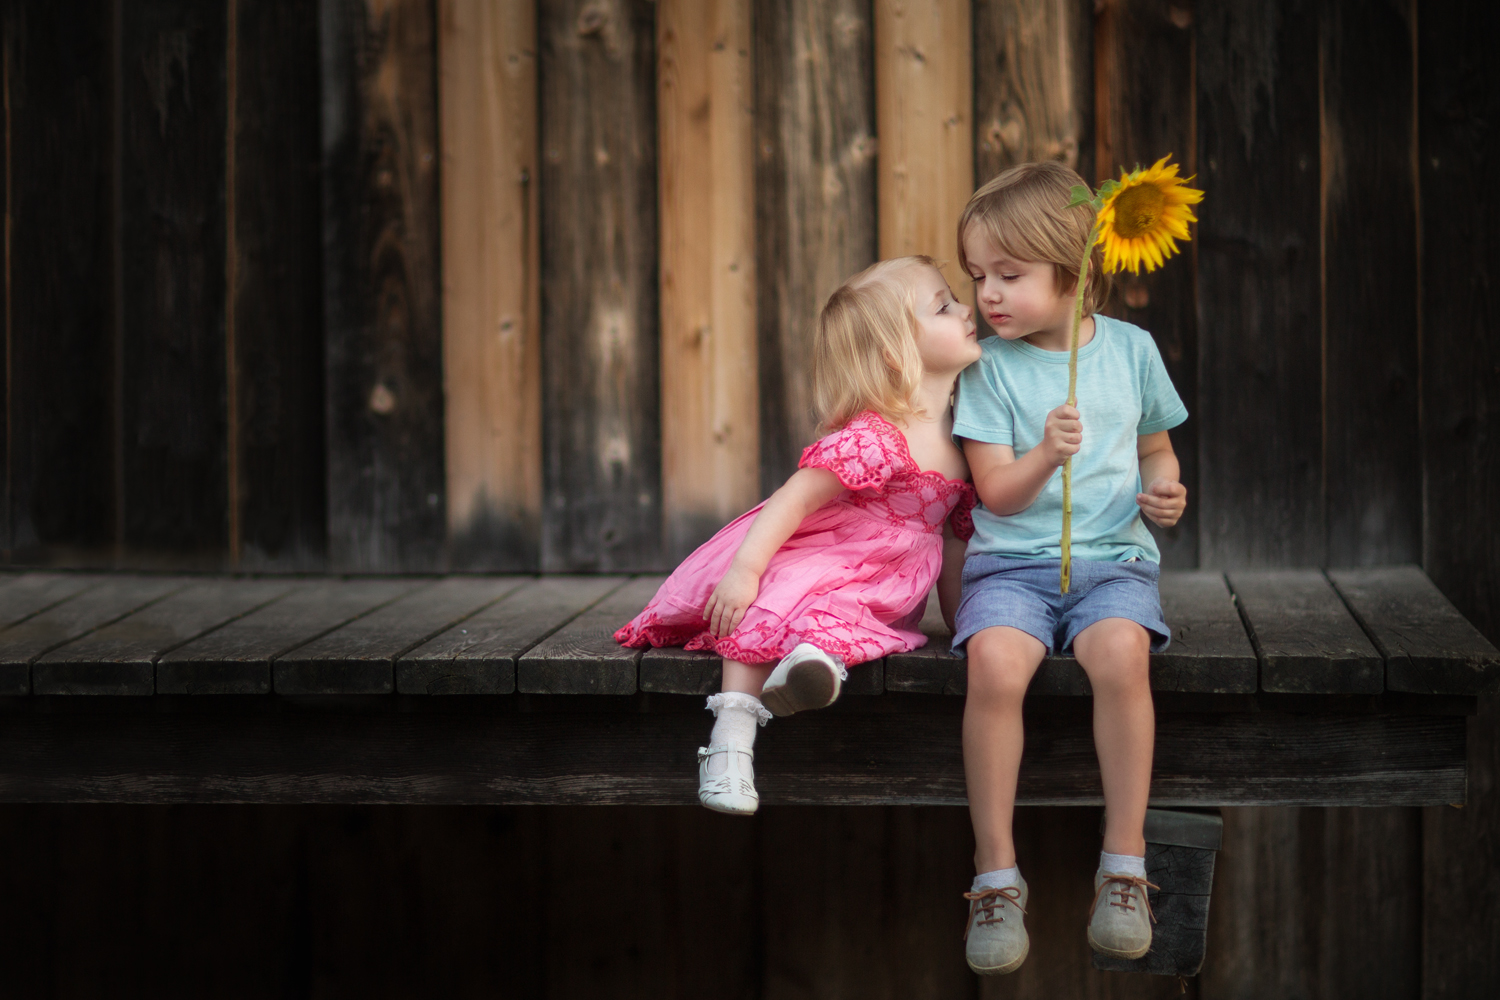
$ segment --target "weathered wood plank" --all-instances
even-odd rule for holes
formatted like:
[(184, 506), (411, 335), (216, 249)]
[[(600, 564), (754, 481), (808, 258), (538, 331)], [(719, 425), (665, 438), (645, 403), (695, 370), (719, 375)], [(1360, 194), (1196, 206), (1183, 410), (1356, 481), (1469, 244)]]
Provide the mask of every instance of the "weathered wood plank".
[(26, 573), (8, 576), (0, 586), (0, 629), (5, 628), (108, 580), (108, 576), (74, 574)]
[(317, 5), (302, 0), (233, 2), (230, 172), (227, 348), (231, 367), (230, 540), (232, 562), (241, 569), (315, 571), (327, 566), (323, 324), (320, 102), (312, 98), (319, 89), (319, 33)]
[(1307, 0), (1227, 0), (1196, 7), (1197, 155), (1201, 185), (1208, 193), (1196, 241), (1200, 343), (1199, 427), (1200, 441), (1200, 564), (1207, 567), (1324, 565), (1325, 523), (1322, 477), (1322, 364), (1320, 339), (1319, 228), (1318, 24), (1316, 6)]
[(840, 282), (876, 260), (876, 152), (871, 8), (869, 0), (756, 0), (754, 15), (757, 288), (759, 339), (761, 494), (768, 495), (794, 473), (802, 449), (817, 437), (811, 391), (813, 331), (822, 305)]
[(924, 5), (894, 0), (874, 0), (876, 109), (880, 151), (878, 159), (879, 254), (882, 258), (925, 253), (946, 264), (942, 272), (952, 288), (963, 290), (969, 283), (957, 266), (955, 225), (974, 187), (972, 50), (970, 44), (953, 44), (953, 40), (971, 38), (971, 9), (968, 0), (935, 0)]
[[(1193, 5), (1179, 0), (1110, 0), (1096, 5), (1095, 64), (1097, 175), (1118, 177), (1120, 170), (1150, 164), (1171, 153), (1186, 177), (1198, 173), (1195, 138)], [(1194, 258), (1191, 250), (1152, 274), (1116, 275), (1116, 292), (1107, 312), (1151, 331), (1175, 388), (1193, 418), (1170, 432), (1190, 502), (1181, 520), (1170, 530), (1147, 523), (1160, 544), (1163, 567), (1192, 568), (1197, 567), (1200, 505), (1198, 494), (1198, 340)]]
[(656, 568), (661, 559), (659, 348), (657, 334), (656, 160), (654, 6), (646, 0), (568, 0), (539, 7), (542, 173), (542, 215), (544, 498), (541, 565), (544, 572), (602, 572)]
[[(688, 652), (679, 647), (663, 647), (644, 650), (639, 665), (640, 691), (690, 695), (707, 695), (720, 692), (722, 683), (722, 659), (716, 654), (703, 650)], [(841, 697), (877, 695), (885, 692), (884, 660), (875, 660), (849, 667), (849, 678), (843, 684)]]
[(272, 689), (272, 662), (274, 658), (376, 609), (416, 588), (417, 581), (404, 580), (357, 579), (316, 583), (168, 653), (156, 662), (156, 693), (161, 694), (269, 694)]
[(184, 578), (112, 576), (98, 585), (0, 632), (0, 693), (25, 695), (32, 692), (31, 663), (50, 650), (123, 617), (187, 586), (189, 581)]
[(42, 656), (32, 664), (32, 691), (39, 695), (154, 695), (154, 663), (159, 656), (213, 629), (288, 594), (296, 586), (293, 581), (220, 580), (194, 583), (139, 611)]
[(637, 578), (615, 591), (519, 658), (516, 673), (517, 690), (526, 693), (553, 694), (634, 694), (637, 689), (637, 666), (642, 650), (618, 646), (612, 634), (637, 614), (654, 595), (664, 578), (649, 576)]
[(396, 691), (405, 694), (509, 694), (516, 690), (516, 658), (570, 620), (625, 583), (622, 577), (546, 577), (526, 583), (500, 600), (399, 658), (396, 668)]
[(278, 694), (381, 694), (395, 691), (395, 665), (397, 658), (516, 589), (523, 581), (507, 577), (453, 577), (423, 585), (305, 645), (276, 658), (273, 667), (273, 687)]
[(5, 389), (7, 521), (2, 530), (11, 560), (108, 566), (115, 537), (114, 481), (115, 237), (115, 12), (118, 6), (106, 0), (88, 0), (74, 4), (8, 3), (0, 14), (7, 53), (5, 66), (7, 169), (6, 305), (5, 330), (9, 376)]
[(1053, 161), (1065, 163), (1093, 183), (1095, 152), (1091, 134), (1095, 112), (1093, 40), (1097, 3), (1068, 0), (980, 0), (973, 4), (973, 32), (975, 140), (975, 184), (980, 186), (1006, 169), (1022, 162)]
[(656, 21), (659, 188), (662, 498), (667, 558), (679, 560), (760, 499), (757, 355), (751, 0), (728, 0), (710, 5), (693, 0), (658, 0)]
[(438, 32), (442, 159), (442, 301), (446, 431), (447, 519), (454, 568), (498, 571), (536, 570), (542, 499), (541, 365), (537, 132), (537, 5), (531, 0), (441, 0)]
[(1315, 570), (1232, 571), (1228, 580), (1256, 643), (1260, 666), (1260, 688), (1270, 692), (1311, 693), (1377, 693), (1384, 689), (1385, 666), (1382, 659), (1322, 573)]
[[(14, 712), (0, 730), (0, 801), (569, 803), (586, 804), (688, 804), (694, 802), (694, 753), (704, 733), (701, 707), (694, 701), (681, 712), (374, 711), (349, 713), (265, 710), (234, 713)], [(1294, 803), (1324, 805), (1421, 804), (1463, 799), (1464, 791), (1464, 721), (1461, 717), (1377, 715), (1311, 716), (1266, 713), (1162, 716), (1152, 785), (1154, 806)], [(964, 784), (958, 719), (953, 713), (811, 712), (778, 726), (757, 748), (757, 779), (764, 804), (963, 804)], [(1084, 713), (1028, 717), (1026, 754), (1020, 773), (1020, 801), (1033, 804), (1096, 804), (1102, 802), (1090, 719)]]
[(439, 250), (438, 133), (434, 7), (432, 0), (320, 0), (322, 104), (324, 247), (329, 562), (338, 571), (425, 571), (442, 568), (445, 562), (444, 469)]
[(228, 553), (225, 207), (227, 100), (226, 86), (227, 6), (179, 0), (146, 0), (121, 6), (121, 127), (119, 228), (121, 280), (120, 407), (122, 542), (137, 560), (170, 553), (174, 564), (221, 568)]
[(1472, 695), (1500, 693), (1500, 651), (1477, 631), (1416, 566), (1329, 570), (1333, 583), (1386, 661), (1386, 690)]

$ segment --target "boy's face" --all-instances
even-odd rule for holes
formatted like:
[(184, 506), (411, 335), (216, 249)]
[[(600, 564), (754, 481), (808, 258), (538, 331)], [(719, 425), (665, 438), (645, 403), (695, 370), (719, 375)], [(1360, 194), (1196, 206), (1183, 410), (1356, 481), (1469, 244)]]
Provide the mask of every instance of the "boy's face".
[(1059, 336), (1066, 342), (1075, 296), (1058, 294), (1055, 268), (1050, 263), (1018, 260), (1004, 253), (974, 227), (963, 237), (971, 278), (975, 281), (978, 309), (992, 329), (1006, 340), (1024, 339), (1046, 349), (1057, 349), (1055, 343)]
[(956, 299), (942, 275), (935, 268), (921, 267), (912, 282), (919, 331), (917, 345), (925, 370), (933, 375), (955, 373), (977, 360), (981, 353), (977, 339), (977, 332), (970, 307)]

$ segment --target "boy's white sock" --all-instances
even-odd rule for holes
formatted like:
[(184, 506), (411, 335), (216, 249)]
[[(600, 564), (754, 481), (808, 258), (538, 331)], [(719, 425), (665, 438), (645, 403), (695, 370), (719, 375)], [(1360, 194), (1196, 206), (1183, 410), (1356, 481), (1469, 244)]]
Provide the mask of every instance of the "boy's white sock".
[(1120, 874), (1128, 874), (1142, 878), (1146, 878), (1145, 858), (1131, 855), (1112, 854), (1101, 851), (1099, 871)]
[[(723, 692), (708, 697), (706, 707), (716, 718), (709, 740), (710, 745), (733, 743), (748, 749), (754, 746), (758, 726), (764, 726), (773, 716), (755, 696), (740, 692)], [(722, 773), (727, 766), (727, 757), (719, 754), (709, 762), (710, 773)]]
[(976, 875), (972, 885), (971, 892), (978, 892), (985, 888), (991, 888), (1002, 889), (1017, 884), (1020, 879), (1020, 874), (1017, 866), (995, 870)]

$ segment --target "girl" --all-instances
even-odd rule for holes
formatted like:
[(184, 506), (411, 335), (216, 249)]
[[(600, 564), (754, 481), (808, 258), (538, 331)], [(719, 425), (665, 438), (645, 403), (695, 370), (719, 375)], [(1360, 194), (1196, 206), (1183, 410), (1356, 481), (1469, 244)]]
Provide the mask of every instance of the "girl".
[(836, 289), (821, 313), (815, 343), (814, 398), (826, 436), (805, 450), (796, 473), (764, 503), (731, 523), (682, 562), (643, 611), (614, 635), (625, 646), (672, 645), (715, 650), (723, 657), (722, 692), (707, 699), (716, 719), (708, 746), (699, 750), (699, 802), (715, 811), (749, 815), (759, 806), (752, 766), (756, 727), (776, 717), (828, 706), (837, 698), (848, 666), (921, 646), (927, 639), (916, 629), (935, 578), (946, 618), (952, 613), (974, 497), (962, 454), (951, 438), (950, 400), (958, 372), (980, 356), (971, 308), (957, 301), (930, 257), (906, 257), (876, 263)]

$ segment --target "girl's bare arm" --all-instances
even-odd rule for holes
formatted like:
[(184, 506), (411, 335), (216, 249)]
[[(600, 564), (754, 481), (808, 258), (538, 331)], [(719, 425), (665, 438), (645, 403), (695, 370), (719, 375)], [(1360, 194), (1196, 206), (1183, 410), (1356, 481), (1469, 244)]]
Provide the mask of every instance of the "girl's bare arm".
[(943, 619), (950, 631), (955, 631), (955, 617), (960, 598), (962, 570), (968, 544), (954, 535), (951, 524), (945, 524), (943, 534), (943, 563), (937, 583), (939, 603)]

